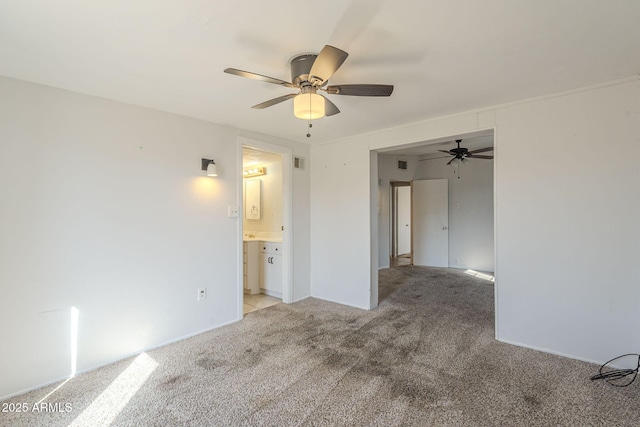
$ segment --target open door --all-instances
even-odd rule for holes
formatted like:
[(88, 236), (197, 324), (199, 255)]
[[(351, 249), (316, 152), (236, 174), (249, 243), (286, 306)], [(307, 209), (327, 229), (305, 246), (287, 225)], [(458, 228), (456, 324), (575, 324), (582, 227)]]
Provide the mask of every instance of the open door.
[(391, 237), (390, 266), (408, 265), (412, 265), (412, 233), (411, 218), (412, 214), (411, 199), (411, 182), (391, 182)]
[(410, 256), (411, 252), (411, 187), (407, 186), (402, 186), (396, 188), (397, 194), (397, 256)]
[(412, 184), (413, 230), (413, 265), (440, 267), (448, 267), (449, 238), (448, 233), (448, 179), (434, 179), (432, 180), (415, 180)]

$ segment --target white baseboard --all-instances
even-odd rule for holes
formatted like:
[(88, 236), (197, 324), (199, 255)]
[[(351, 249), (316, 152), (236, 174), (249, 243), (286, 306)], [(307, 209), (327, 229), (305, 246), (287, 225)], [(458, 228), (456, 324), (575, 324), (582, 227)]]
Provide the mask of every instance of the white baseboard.
[(585, 358), (560, 352), (551, 350), (550, 349), (534, 346), (529, 345), (518, 342), (500, 339), (496, 337), (496, 340), (503, 343), (520, 347), (542, 352), (580, 361), (601, 365), (603, 362)]
[(260, 288), (261, 293), (265, 294), (265, 295), (280, 299), (282, 299), (282, 293), (269, 290), (262, 288)]
[(372, 310), (368, 307), (363, 307), (351, 304), (346, 303), (341, 301), (334, 300), (327, 298), (320, 297), (312, 294), (311, 297), (321, 300), (346, 306), (353, 307), (355, 308), (364, 310), (368, 311)]

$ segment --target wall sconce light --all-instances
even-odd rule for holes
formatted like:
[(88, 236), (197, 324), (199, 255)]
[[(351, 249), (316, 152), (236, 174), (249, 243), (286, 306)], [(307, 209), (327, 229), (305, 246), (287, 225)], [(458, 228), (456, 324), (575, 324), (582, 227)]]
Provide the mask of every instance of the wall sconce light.
[(217, 175), (217, 170), (216, 165), (213, 159), (208, 159), (202, 158), (201, 167), (203, 171), (206, 171), (207, 176), (214, 177), (218, 176)]

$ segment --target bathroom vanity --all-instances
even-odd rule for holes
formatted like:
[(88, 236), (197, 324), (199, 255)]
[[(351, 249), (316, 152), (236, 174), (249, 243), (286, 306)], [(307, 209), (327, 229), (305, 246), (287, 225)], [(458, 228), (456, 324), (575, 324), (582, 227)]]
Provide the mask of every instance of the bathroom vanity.
[(262, 292), (273, 297), (282, 298), (282, 258), (281, 254), (282, 248), (282, 243), (261, 241), (260, 248), (260, 287)]
[(282, 298), (282, 281), (283, 277), (282, 266), (282, 243), (278, 240), (263, 240), (255, 238), (245, 238), (243, 242), (243, 254), (244, 292), (251, 295), (261, 293), (278, 298)]

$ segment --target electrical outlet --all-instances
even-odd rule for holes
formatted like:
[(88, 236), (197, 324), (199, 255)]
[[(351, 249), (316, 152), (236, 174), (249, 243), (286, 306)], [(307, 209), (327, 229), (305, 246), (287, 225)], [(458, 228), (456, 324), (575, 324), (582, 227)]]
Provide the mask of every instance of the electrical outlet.
[(198, 288), (197, 291), (197, 301), (201, 301), (206, 299), (206, 288)]
[(239, 211), (238, 206), (228, 206), (228, 217), (238, 217), (239, 215)]

